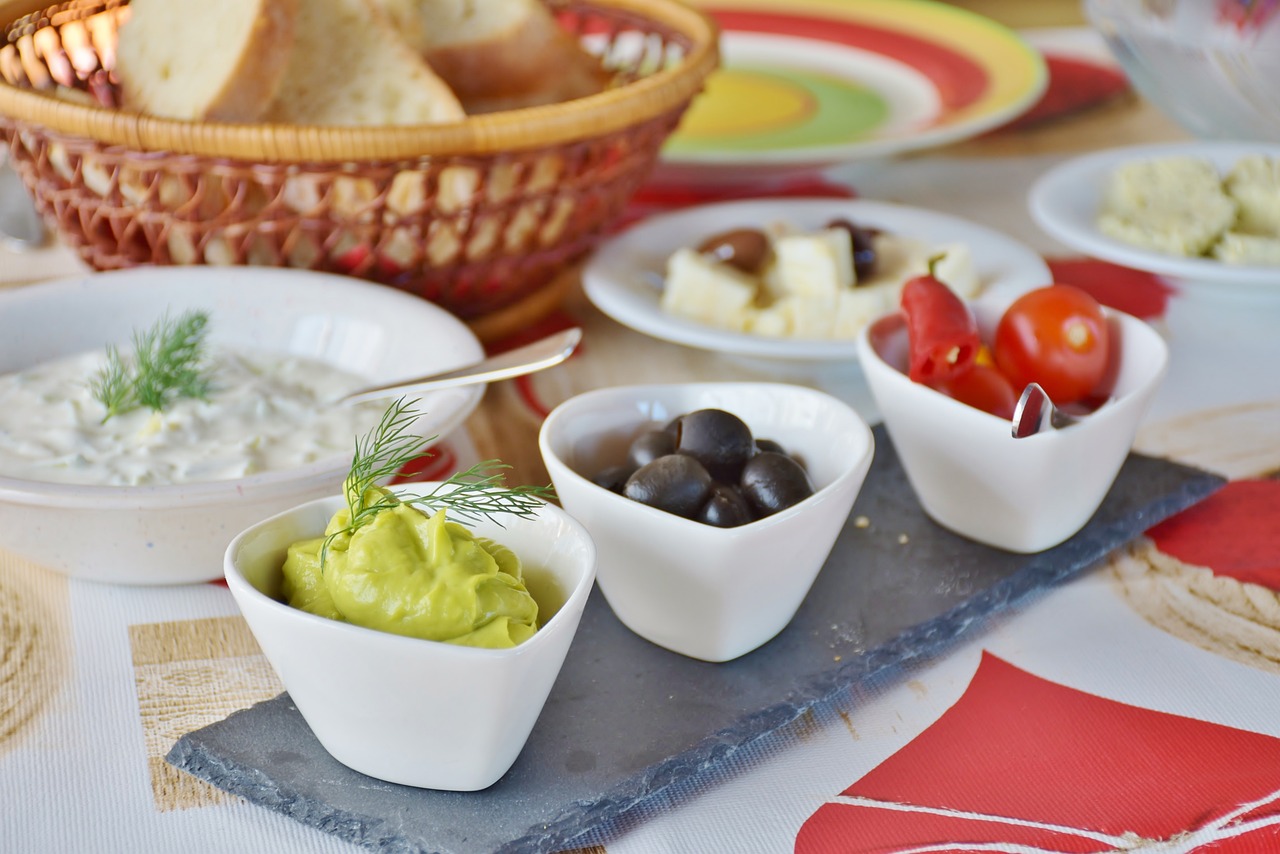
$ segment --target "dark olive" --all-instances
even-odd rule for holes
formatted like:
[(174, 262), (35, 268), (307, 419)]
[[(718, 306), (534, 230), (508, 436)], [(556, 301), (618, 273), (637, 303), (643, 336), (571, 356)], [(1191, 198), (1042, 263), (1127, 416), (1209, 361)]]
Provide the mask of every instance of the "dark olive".
[(633, 473), (624, 486), (623, 494), (629, 499), (691, 519), (706, 502), (712, 491), (712, 477), (697, 460), (682, 454), (671, 454), (657, 459), (641, 467)]
[(877, 262), (877, 255), (874, 245), (874, 237), (878, 232), (873, 229), (863, 228), (846, 219), (836, 219), (827, 224), (827, 228), (844, 228), (850, 235), (855, 275), (855, 284), (864, 283), (874, 275)]
[(627, 480), (637, 467), (630, 465), (616, 465), (604, 469), (598, 472), (591, 478), (592, 482), (615, 493), (622, 494), (624, 486)]
[(675, 453), (676, 449), (676, 439), (675, 435), (664, 430), (650, 430), (641, 434), (634, 439), (628, 449), (628, 461), (634, 470), (662, 456)]
[(754, 274), (760, 271), (768, 257), (770, 249), (769, 238), (759, 229), (742, 228), (716, 234), (706, 239), (697, 247), (697, 251), (720, 262), (734, 267), (747, 274)]
[(750, 506), (739, 490), (734, 486), (717, 482), (713, 484), (711, 496), (696, 515), (695, 520), (718, 527), (734, 527), (746, 524), (754, 520), (754, 516)]
[(758, 451), (765, 451), (785, 454), (786, 452), (782, 445), (773, 440), (764, 438), (756, 438), (755, 444)]
[(744, 465), (756, 450), (753, 436), (749, 427), (737, 416), (719, 409), (704, 409), (685, 414), (680, 421), (676, 449), (678, 453), (688, 455), (698, 460), (715, 479), (727, 482), (736, 482)]
[(743, 469), (740, 482), (742, 492), (755, 511), (762, 516), (770, 515), (798, 503), (813, 494), (814, 490), (804, 469), (792, 457), (772, 452), (762, 452), (751, 458)]

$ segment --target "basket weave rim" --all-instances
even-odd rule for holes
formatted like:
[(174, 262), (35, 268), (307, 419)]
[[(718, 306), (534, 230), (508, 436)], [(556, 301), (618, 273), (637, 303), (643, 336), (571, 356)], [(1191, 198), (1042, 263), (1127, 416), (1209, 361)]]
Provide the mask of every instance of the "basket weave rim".
[[(579, 99), (549, 105), (468, 117), (456, 122), (428, 125), (378, 126), (325, 126), (217, 123), (168, 119), (71, 102), (47, 93), (18, 87), (0, 79), (0, 121), (35, 123), (51, 131), (142, 151), (160, 151), (263, 162), (305, 162), (389, 160), (434, 155), (483, 155), (553, 146), (621, 130), (681, 107), (700, 91), (707, 76), (719, 65), (718, 27), (708, 15), (677, 0), (590, 0), (593, 6), (616, 9), (666, 25), (690, 40), (691, 49), (679, 63), (613, 89)], [(0, 24), (6, 28), (23, 16), (47, 7), (51, 3), (19, 0), (0, 6)]]

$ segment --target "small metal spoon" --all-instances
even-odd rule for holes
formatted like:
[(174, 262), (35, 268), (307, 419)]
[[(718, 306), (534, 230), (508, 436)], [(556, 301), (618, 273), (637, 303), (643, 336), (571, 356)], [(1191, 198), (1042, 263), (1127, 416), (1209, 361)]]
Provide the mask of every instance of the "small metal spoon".
[(18, 251), (40, 247), (46, 242), (47, 234), (45, 226), (20, 178), (7, 161), (0, 160), (0, 240), (6, 248)]
[(1012, 419), (1012, 437), (1017, 438), (1024, 438), (1049, 429), (1060, 429), (1075, 423), (1080, 419), (1063, 412), (1055, 406), (1047, 394), (1039, 384), (1033, 382), (1026, 386), (1016, 405)]
[(520, 376), (551, 367), (564, 361), (576, 348), (582, 337), (582, 329), (574, 327), (487, 359), (470, 366), (381, 386), (360, 389), (339, 398), (338, 402), (351, 404), (369, 400), (479, 383), (487, 383)]

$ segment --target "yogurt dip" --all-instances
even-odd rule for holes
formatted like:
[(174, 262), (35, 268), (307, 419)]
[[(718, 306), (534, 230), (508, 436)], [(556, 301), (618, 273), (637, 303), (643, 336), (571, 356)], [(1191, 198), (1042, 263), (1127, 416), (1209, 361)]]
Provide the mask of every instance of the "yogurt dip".
[(105, 408), (90, 392), (89, 382), (106, 360), (103, 352), (92, 352), (38, 365), (25, 371), (0, 376), (0, 476), (45, 482), (105, 486), (138, 486), (228, 480), (264, 472), (296, 468), (337, 453), (354, 451), (354, 438), (378, 423), (384, 407), (377, 401), (350, 407), (332, 401), (364, 384), (364, 379), (318, 360), (281, 353), (217, 351), (210, 353), (212, 389), (207, 399), (178, 399), (159, 413), (142, 407), (104, 420)]

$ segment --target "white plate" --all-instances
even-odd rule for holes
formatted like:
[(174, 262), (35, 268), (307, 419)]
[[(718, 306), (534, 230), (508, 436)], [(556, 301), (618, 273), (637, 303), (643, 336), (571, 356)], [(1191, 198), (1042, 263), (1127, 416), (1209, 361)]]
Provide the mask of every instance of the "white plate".
[(882, 202), (822, 199), (759, 199), (698, 206), (647, 220), (603, 244), (583, 270), (585, 294), (600, 310), (624, 325), (657, 338), (688, 346), (740, 356), (816, 361), (856, 359), (854, 340), (816, 340), (772, 338), (717, 328), (668, 314), (660, 308), (660, 286), (669, 256), (678, 248), (697, 245), (703, 238), (729, 229), (783, 222), (804, 230), (818, 229), (834, 218), (846, 218), (860, 225), (932, 243), (963, 242), (970, 247), (984, 289), (977, 302), (1007, 303), (1017, 294), (1051, 283), (1051, 274), (1039, 254), (997, 231), (944, 214)]
[(1107, 182), (1113, 170), (1125, 163), (1168, 156), (1192, 155), (1210, 160), (1224, 175), (1243, 155), (1257, 153), (1280, 158), (1280, 146), (1259, 143), (1197, 141), (1191, 142), (1117, 148), (1076, 158), (1051, 169), (1034, 184), (1029, 195), (1029, 206), (1034, 219), (1046, 233), (1074, 249), (1093, 257), (1135, 269), (1176, 278), (1183, 285), (1219, 287), (1223, 285), (1280, 291), (1280, 267), (1231, 265), (1207, 258), (1188, 258), (1164, 254), (1134, 246), (1103, 234), (1096, 225)]

